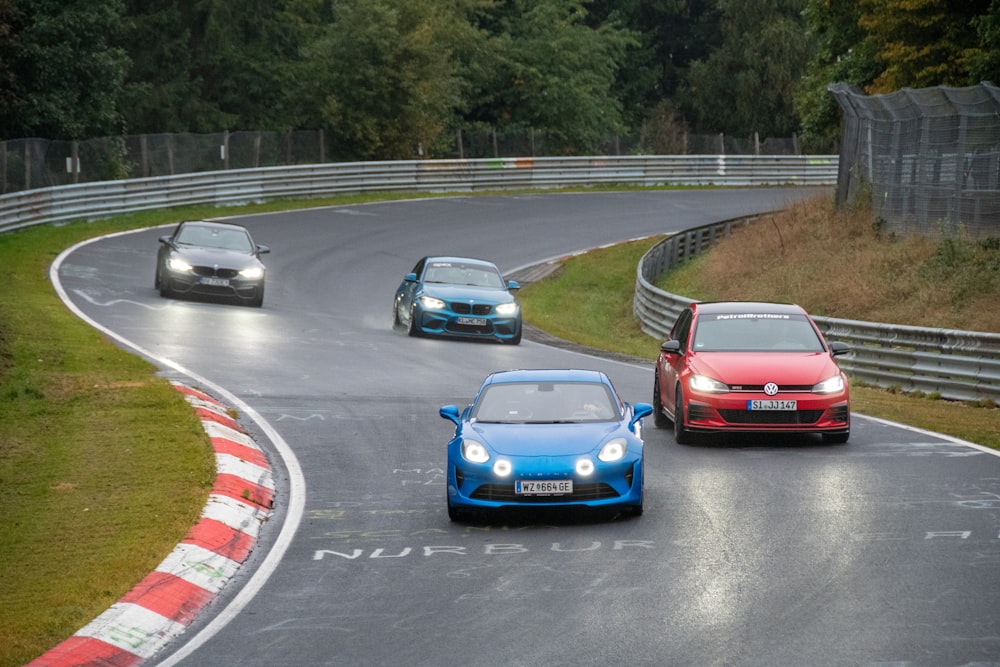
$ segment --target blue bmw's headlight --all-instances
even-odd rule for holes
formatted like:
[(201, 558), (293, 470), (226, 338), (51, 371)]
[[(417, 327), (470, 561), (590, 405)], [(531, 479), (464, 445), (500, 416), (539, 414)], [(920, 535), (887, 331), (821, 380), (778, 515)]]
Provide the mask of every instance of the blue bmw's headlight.
[(421, 304), (425, 309), (437, 310), (445, 308), (445, 303), (443, 300), (429, 296), (421, 296), (420, 299)]
[(463, 441), (461, 448), (462, 456), (467, 460), (474, 463), (484, 463), (489, 460), (490, 456), (488, 451), (482, 444), (477, 441), (468, 439)]
[(244, 269), (239, 272), (242, 277), (248, 279), (258, 279), (264, 276), (264, 270), (260, 267), (249, 267), (251, 268)]
[(518, 304), (515, 302), (510, 302), (506, 303), (503, 303), (496, 306), (495, 310), (498, 315), (511, 315), (515, 314), (518, 310)]
[(192, 266), (185, 261), (178, 258), (173, 257), (168, 260), (168, 266), (171, 270), (181, 272), (187, 272), (192, 270)]
[(841, 377), (839, 374), (826, 379), (815, 385), (812, 389), (813, 393), (824, 394), (828, 394), (837, 393), (843, 391), (845, 386), (842, 376)]
[(616, 438), (607, 442), (600, 450), (598, 457), (601, 461), (607, 462), (611, 462), (619, 460), (624, 457), (627, 450), (627, 443), (624, 438)]

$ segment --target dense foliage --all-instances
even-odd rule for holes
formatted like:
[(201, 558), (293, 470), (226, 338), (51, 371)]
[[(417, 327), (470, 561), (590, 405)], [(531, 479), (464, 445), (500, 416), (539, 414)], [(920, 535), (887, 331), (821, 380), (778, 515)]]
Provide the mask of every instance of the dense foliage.
[(0, 140), (28, 137), (75, 139), (145, 133), (324, 128), (343, 151), (360, 159), (416, 158), (459, 128), (533, 129), (545, 132), (551, 151), (586, 154), (615, 134), (642, 135), (647, 151), (665, 152), (684, 131), (767, 137), (801, 135), (806, 150), (830, 150), (837, 138), (838, 111), (826, 86), (843, 80), (874, 92), (938, 85), (963, 86), (1000, 78), (1000, 0), (641, 0), (90, 0), (82, 4), (48, 0), (0, 0)]

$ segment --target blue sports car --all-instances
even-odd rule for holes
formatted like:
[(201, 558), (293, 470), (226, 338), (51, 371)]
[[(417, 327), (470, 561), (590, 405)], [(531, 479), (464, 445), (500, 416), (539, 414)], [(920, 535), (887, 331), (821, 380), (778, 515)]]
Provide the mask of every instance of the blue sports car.
[(643, 510), (643, 443), (641, 437), (641, 419), (652, 413), (652, 406), (645, 403), (628, 404), (620, 399), (606, 373), (592, 370), (513, 370), (494, 372), (485, 378), (472, 404), (460, 411), (454, 404), (440, 408), (440, 415), (456, 424), (455, 435), (448, 444), (447, 465), (447, 507), (452, 521), (477, 510), (518, 507), (562, 506), (614, 507), (638, 516)]
[(399, 329), (405, 329), (411, 336), (434, 335), (489, 339), (516, 345), (520, 343), (522, 335), (520, 307), (512, 292), (520, 288), (516, 281), (505, 281), (495, 264), (483, 260), (458, 257), (423, 257), (404, 278), (396, 291), (393, 308), (393, 327)]

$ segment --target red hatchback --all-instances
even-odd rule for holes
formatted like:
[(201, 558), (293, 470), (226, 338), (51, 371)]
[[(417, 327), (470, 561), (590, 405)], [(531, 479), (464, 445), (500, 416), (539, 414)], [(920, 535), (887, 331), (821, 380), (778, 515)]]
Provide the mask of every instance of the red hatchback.
[(850, 352), (850, 346), (840, 342), (828, 343), (810, 316), (798, 305), (752, 302), (708, 302), (691, 304), (678, 316), (667, 341), (662, 344), (655, 371), (653, 402), (656, 427), (667, 428), (672, 423), (676, 442), (689, 443), (696, 432), (820, 433), (826, 442), (846, 443), (850, 435), (850, 409), (848, 381), (833, 357)]

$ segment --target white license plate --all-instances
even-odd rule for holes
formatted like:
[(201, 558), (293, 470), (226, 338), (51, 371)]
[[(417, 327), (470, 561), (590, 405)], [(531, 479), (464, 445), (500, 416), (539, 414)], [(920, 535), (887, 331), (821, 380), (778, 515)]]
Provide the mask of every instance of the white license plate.
[(205, 277), (200, 280), (202, 284), (211, 286), (228, 287), (230, 284), (229, 280), (224, 278)]
[(793, 411), (797, 410), (797, 400), (747, 400), (747, 410), (787, 411)]
[(476, 326), (482, 327), (486, 325), (486, 320), (481, 318), (463, 317), (458, 317), (456, 321), (459, 325)]
[(525, 495), (556, 495), (571, 494), (573, 491), (573, 480), (515, 480), (515, 490), (516, 494)]

